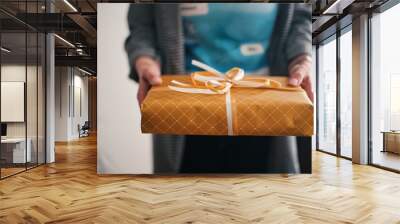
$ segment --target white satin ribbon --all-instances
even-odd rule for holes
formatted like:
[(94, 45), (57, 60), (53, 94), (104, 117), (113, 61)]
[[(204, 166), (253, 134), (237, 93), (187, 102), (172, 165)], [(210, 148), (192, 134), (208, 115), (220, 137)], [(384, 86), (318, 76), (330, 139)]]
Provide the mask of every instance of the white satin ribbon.
[(233, 128), (233, 121), (232, 110), (231, 95), (229, 90), (226, 95), (225, 93), (226, 109), (227, 124), (228, 134), (229, 136), (233, 136), (234, 135)]

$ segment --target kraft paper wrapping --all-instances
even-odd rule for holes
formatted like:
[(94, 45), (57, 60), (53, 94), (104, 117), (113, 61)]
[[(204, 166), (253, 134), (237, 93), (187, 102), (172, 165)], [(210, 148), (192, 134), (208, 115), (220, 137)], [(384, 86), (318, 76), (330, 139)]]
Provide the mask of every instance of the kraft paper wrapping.
[[(226, 96), (225, 94), (212, 95), (202, 94), (191, 94), (174, 91), (168, 88), (170, 81), (175, 80), (190, 83), (190, 76), (184, 75), (167, 75), (162, 76), (163, 84), (159, 86), (155, 86), (151, 88), (141, 106), (141, 127), (143, 133), (186, 135), (228, 135)], [(233, 135), (268, 136), (309, 136), (313, 135), (313, 105), (304, 91), (288, 91), (254, 88), (231, 88), (230, 93), (232, 117)], [(278, 81), (285, 86), (287, 86), (287, 77), (267, 77), (270, 79)]]

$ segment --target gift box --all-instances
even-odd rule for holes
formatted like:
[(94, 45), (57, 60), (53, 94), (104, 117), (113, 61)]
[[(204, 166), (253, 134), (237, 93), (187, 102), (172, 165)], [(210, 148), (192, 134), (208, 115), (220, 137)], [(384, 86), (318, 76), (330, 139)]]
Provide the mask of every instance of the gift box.
[[(189, 75), (162, 75), (162, 85), (151, 88), (141, 106), (141, 127), (143, 133), (186, 135), (235, 135), (258, 136), (313, 136), (313, 105), (302, 88), (288, 87), (286, 77), (247, 76), (241, 79), (240, 83), (230, 78), (217, 77), (215, 81), (207, 81), (207, 77), (213, 76), (208, 72), (199, 72), (199, 79)], [(196, 80), (204, 80), (203, 85), (196, 83)]]

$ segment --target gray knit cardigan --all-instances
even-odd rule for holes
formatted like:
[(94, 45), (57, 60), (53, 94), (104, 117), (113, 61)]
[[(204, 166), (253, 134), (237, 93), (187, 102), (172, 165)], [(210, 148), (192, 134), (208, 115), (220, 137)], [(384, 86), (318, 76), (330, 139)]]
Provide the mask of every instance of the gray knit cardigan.
[[(128, 55), (131, 67), (129, 76), (134, 80), (138, 82), (138, 75), (133, 63), (137, 57), (145, 55), (155, 58), (161, 62), (162, 70), (162, 74), (185, 74), (185, 62), (184, 39), (183, 29), (179, 11), (179, 4), (131, 4), (128, 15), (128, 21), (130, 33), (125, 43), (125, 48)], [(312, 46), (311, 21), (311, 5), (303, 3), (293, 3), (285, 4), (281, 3), (279, 7), (277, 19), (267, 54), (268, 56), (270, 75), (287, 75), (289, 62), (298, 55), (307, 54), (311, 55)], [(180, 163), (184, 141), (183, 136), (160, 135), (153, 135), (154, 164), (154, 171), (157, 173), (173, 173), (179, 170)], [(297, 158), (296, 149), (286, 149), (292, 151), (293, 156)], [(297, 161), (294, 157), (293, 161)]]

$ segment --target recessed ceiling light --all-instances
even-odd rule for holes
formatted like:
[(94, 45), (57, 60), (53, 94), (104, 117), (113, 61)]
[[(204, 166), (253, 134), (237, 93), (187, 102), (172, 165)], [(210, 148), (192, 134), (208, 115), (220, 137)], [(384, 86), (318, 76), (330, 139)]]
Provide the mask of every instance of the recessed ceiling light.
[(1, 47), (1, 51), (3, 51), (7, 53), (10, 53), (12, 51), (4, 47)]
[(78, 12), (78, 10), (67, 0), (63, 0), (65, 4), (67, 4), (74, 12)]
[(70, 42), (60, 36), (56, 34), (53, 35), (65, 43), (73, 48), (75, 48), (75, 45), (74, 45)]
[(90, 76), (94, 75), (93, 74), (85, 70), (78, 67), (78, 71), (79, 70), (84, 73)]
[(326, 15), (327, 14), (342, 14), (344, 9), (353, 3), (356, 0), (335, 0), (329, 7), (324, 10), (322, 14)]

